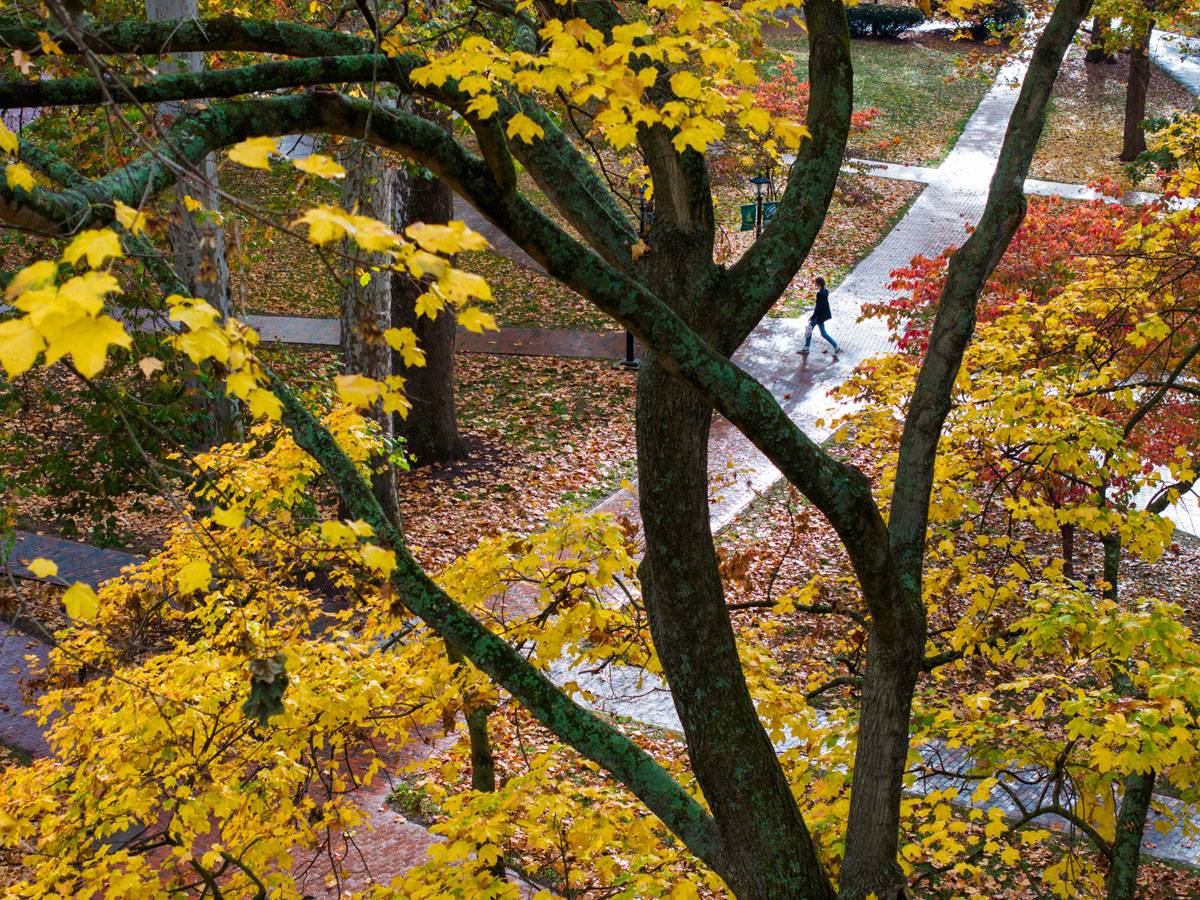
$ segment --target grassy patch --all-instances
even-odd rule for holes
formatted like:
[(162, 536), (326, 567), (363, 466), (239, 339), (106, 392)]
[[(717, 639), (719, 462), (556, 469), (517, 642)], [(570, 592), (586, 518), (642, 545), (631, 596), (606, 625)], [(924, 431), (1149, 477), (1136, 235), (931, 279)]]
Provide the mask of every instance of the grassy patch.
[(409, 820), (425, 827), (434, 823), (441, 814), (441, 810), (424, 787), (412, 784), (404, 780), (398, 780), (387, 798), (388, 805)]
[[(1081, 48), (1072, 48), (1056, 81), (1044, 133), (1031, 167), (1033, 177), (1071, 183), (1086, 183), (1105, 178), (1114, 179), (1126, 186), (1131, 186), (1123, 163), (1118, 158), (1122, 142), (1125, 96), (1128, 73), (1128, 55), (1119, 55), (1116, 63), (1086, 64)], [(1146, 111), (1149, 117), (1168, 117), (1174, 113), (1191, 109), (1195, 100), (1188, 91), (1153, 63)]]
[[(877, 108), (881, 111), (867, 131), (852, 135), (847, 155), (911, 164), (932, 165), (943, 159), (988, 88), (987, 80), (959, 73), (967, 48), (979, 53), (979, 46), (956, 43), (935, 33), (914, 33), (897, 40), (852, 40), (852, 59), (855, 72), (854, 96), (856, 109)], [(801, 32), (791, 29), (774, 33), (767, 39), (770, 46), (795, 58), (802, 79), (807, 77), (807, 41)]]

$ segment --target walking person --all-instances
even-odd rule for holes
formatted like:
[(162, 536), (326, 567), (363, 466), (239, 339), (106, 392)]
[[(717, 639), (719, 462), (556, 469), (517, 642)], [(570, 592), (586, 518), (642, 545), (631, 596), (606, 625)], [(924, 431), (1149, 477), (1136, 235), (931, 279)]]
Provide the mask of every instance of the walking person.
[(821, 336), (832, 346), (835, 357), (840, 349), (839, 345), (827, 332), (824, 323), (832, 318), (828, 291), (823, 277), (819, 276), (814, 279), (817, 289), (814, 312), (810, 318), (805, 334), (805, 341), (800, 353), (809, 354), (814, 326), (819, 329)]

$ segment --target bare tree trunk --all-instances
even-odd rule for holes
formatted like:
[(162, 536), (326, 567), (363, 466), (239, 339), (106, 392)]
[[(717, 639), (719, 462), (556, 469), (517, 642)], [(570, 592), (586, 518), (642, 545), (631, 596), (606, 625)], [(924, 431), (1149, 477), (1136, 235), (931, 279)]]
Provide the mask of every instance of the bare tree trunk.
[(906, 895), (905, 879), (897, 860), (903, 776), (908, 753), (912, 698), (920, 671), (927, 631), (921, 581), (928, 537), (928, 518), (939, 440), (952, 402), (952, 389), (975, 327), (977, 302), (987, 280), (1021, 224), (1026, 208), (1023, 185), (1044, 124), (1045, 112), (1064, 55), (1091, 6), (1091, 0), (1059, 0), (1038, 40), (1009, 122), (979, 226), (951, 258), (927, 352), (913, 392), (902, 435), (888, 528), (890, 548), (900, 576), (896, 597), (865, 597), (872, 613), (868, 639), (867, 670), (864, 678), (840, 896), (855, 899), (874, 894), (881, 900)]
[[(408, 276), (395, 273), (391, 282), (391, 314), (394, 327), (409, 327), (415, 332), (420, 347), (425, 353), (425, 366), (405, 368), (399, 354), (393, 354), (393, 370), (406, 378), (406, 394), (412, 406), (406, 418), (395, 417), (393, 428), (405, 441), (406, 449), (416, 465), (447, 463), (463, 456), (463, 445), (457, 429), (454, 393), (454, 351), (456, 321), (452, 311), (446, 310), (433, 319), (415, 314), (415, 300), (425, 288)], [(395, 219), (397, 231), (417, 222), (444, 224), (453, 218), (453, 193), (443, 182), (424, 173), (410, 174), (399, 174), (400, 183)]]
[[(229, 269), (226, 258), (224, 232), (218, 218), (220, 205), (215, 154), (209, 154), (197, 165), (195, 173), (182, 175), (177, 182), (174, 204), (170, 214), (169, 238), (173, 249), (175, 266), (179, 277), (195, 297), (203, 299), (227, 317), (231, 314)], [(237, 440), (242, 436), (240, 404), (218, 387), (204, 401), (212, 427), (209, 437), (214, 442)], [(198, 0), (146, 0), (147, 17), (150, 21), (187, 19), (198, 15)], [(204, 55), (198, 51), (171, 55), (163, 66), (164, 70), (175, 69), (182, 72), (201, 72), (204, 68)], [(175, 119), (183, 109), (179, 103), (162, 103), (158, 111), (164, 118)], [(189, 196), (203, 204), (204, 211), (193, 213), (184, 206), (184, 198)]]
[(1134, 43), (1130, 50), (1129, 73), (1124, 118), (1123, 144), (1120, 156), (1121, 161), (1132, 162), (1147, 149), (1143, 123), (1146, 117), (1147, 97), (1151, 74), (1149, 46), (1152, 23), (1134, 36)]
[[(1140, 862), (1142, 838), (1150, 809), (1157, 772), (1151, 770), (1146, 772), (1133, 772), (1126, 776), (1112, 843), (1109, 871), (1105, 879), (1106, 900), (1133, 900), (1137, 893), (1137, 879)], [(1122, 543), (1119, 533), (1112, 533), (1103, 539), (1104, 554), (1103, 565), (1106, 598), (1115, 601), (1119, 600), (1119, 590)], [(1113, 665), (1113, 685), (1122, 696), (1132, 696), (1136, 689), (1125, 668)]]
[(1152, 770), (1145, 773), (1133, 773), (1127, 776), (1124, 783), (1124, 791), (1116, 823), (1109, 871), (1105, 878), (1106, 900), (1133, 900), (1137, 895), (1137, 881), (1140, 864), (1142, 838), (1151, 804), (1157, 774)]
[[(383, 332), (392, 326), (392, 276), (389, 270), (372, 271), (372, 267), (387, 261), (381, 254), (361, 254), (352, 243), (346, 242), (345, 250), (354, 255), (354, 263), (347, 266), (341, 301), (341, 344), (344, 372), (382, 380), (392, 374), (392, 351), (383, 338)], [(397, 188), (397, 173), (380, 151), (364, 143), (354, 142), (342, 158), (348, 172), (342, 186), (342, 205), (348, 209), (357, 207), (359, 212), (389, 224), (394, 220)], [(385, 455), (376, 461), (372, 482), (373, 491), (390, 520), (399, 527), (400, 519), (394, 467)], [(393, 436), (392, 418), (378, 403), (368, 412), (381, 428), (386, 447), (390, 448)]]
[(1085, 55), (1086, 63), (1115, 63), (1115, 56), (1107, 49), (1106, 44), (1111, 28), (1111, 20), (1106, 17), (1095, 16), (1093, 20), (1089, 40), (1089, 45)]
[(1063, 574), (1069, 578), (1074, 577), (1075, 540), (1076, 528), (1074, 524), (1064, 524), (1060, 526), (1061, 548), (1063, 563)]

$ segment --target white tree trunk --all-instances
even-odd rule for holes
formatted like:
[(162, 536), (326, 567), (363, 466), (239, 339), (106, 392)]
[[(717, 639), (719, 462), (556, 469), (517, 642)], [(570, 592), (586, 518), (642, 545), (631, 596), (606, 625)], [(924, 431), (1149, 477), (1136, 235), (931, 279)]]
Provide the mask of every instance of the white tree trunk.
[[(392, 280), (389, 270), (372, 271), (372, 266), (388, 262), (384, 255), (364, 253), (348, 240), (343, 248), (351, 260), (343, 269), (344, 285), (341, 298), (341, 345), (344, 371), (348, 374), (361, 374), (380, 381), (392, 374), (392, 351), (381, 335), (392, 325)], [(378, 149), (359, 141), (353, 141), (342, 154), (342, 163), (347, 171), (341, 190), (341, 206), (391, 225), (396, 213), (398, 172), (390, 166)], [(385, 460), (378, 460), (380, 469), (373, 478), (374, 492), (391, 520), (399, 526), (399, 515), (394, 468)], [(389, 444), (394, 434), (392, 416), (383, 412), (381, 404), (369, 411)]]
[[(177, 274), (194, 296), (205, 300), (226, 316), (231, 315), (230, 276), (226, 257), (224, 231), (219, 219), (220, 207), (215, 154), (209, 154), (195, 166), (194, 172), (183, 175), (177, 180), (174, 207), (171, 211), (169, 234)], [(217, 388), (207, 402), (213, 422), (213, 438), (218, 441), (231, 440), (241, 436), (240, 415), (236, 400), (226, 396)], [(189, 19), (198, 15), (198, 0), (146, 0), (147, 19), (151, 21)], [(162, 71), (199, 72), (204, 69), (203, 53), (193, 52), (169, 55), (162, 64)], [(165, 120), (173, 120), (182, 112), (181, 103), (160, 103), (159, 114)], [(206, 211), (197, 215), (188, 211), (183, 202), (187, 195), (201, 203)]]

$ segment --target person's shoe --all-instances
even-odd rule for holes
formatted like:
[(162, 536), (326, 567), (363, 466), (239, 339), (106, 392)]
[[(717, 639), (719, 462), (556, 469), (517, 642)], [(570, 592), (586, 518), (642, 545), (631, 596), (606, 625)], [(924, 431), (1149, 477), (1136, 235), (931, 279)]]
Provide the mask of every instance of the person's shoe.
[(806, 355), (810, 353), (810, 349), (809, 347), (805, 347), (797, 351), (801, 354)]
[(840, 351), (840, 346), (835, 346), (832, 352), (835, 357), (839, 355)]

